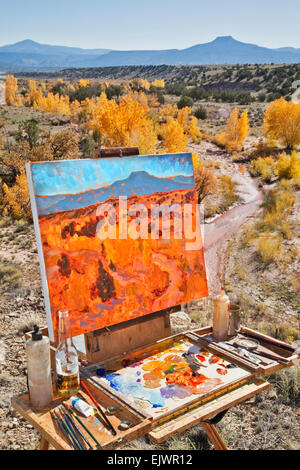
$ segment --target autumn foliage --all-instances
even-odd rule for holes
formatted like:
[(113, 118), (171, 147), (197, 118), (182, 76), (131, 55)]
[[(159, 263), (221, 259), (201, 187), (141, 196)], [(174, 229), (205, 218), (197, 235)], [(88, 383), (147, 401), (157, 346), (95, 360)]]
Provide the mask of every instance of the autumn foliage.
[(300, 144), (300, 104), (286, 101), (283, 97), (274, 101), (267, 107), (264, 118), (264, 130), (266, 137), (273, 139), (283, 145), (287, 148), (291, 148), (296, 145)]
[(210, 169), (206, 167), (203, 161), (199, 159), (198, 155), (193, 154), (193, 158), (194, 176), (195, 182), (198, 198), (198, 202), (201, 203), (207, 196), (212, 194), (216, 192), (217, 180), (214, 174)]
[(235, 108), (232, 112), (230, 116), (227, 121), (225, 131), (218, 136), (218, 142), (225, 147), (228, 152), (231, 153), (234, 151), (239, 151), (242, 149), (245, 138), (248, 136), (249, 132), (248, 109), (244, 110), (240, 116), (238, 108)]
[(6, 103), (9, 107), (15, 103), (16, 95), (18, 87), (17, 80), (13, 75), (7, 75), (6, 80), (5, 93)]

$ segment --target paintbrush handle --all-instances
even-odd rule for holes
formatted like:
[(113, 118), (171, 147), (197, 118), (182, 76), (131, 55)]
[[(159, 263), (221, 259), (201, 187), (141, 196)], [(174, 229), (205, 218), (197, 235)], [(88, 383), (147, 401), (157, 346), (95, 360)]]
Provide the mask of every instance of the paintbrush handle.
[(61, 431), (66, 438), (69, 443), (74, 450), (77, 450), (76, 446), (73, 443), (73, 442), (66, 431), (64, 427), (57, 417), (56, 417), (54, 413), (52, 414), (51, 412), (51, 415), (55, 420)]
[(72, 431), (68, 425), (65, 419), (63, 418), (61, 418), (61, 421), (64, 426), (66, 430), (69, 434), (71, 437), (76, 447), (76, 449), (82, 450), (80, 445), (78, 444), (77, 440)]
[(67, 416), (67, 414), (63, 412), (63, 415), (65, 420), (73, 434), (76, 439), (76, 441), (81, 450), (86, 450), (81, 441), (75, 428), (74, 427), (72, 422), (71, 421), (69, 416)]
[(77, 415), (71, 408), (70, 411), (75, 418), (83, 428), (90, 436), (99, 447), (102, 450), (104, 450), (102, 446), (89, 430)]
[(102, 410), (99, 404), (94, 397), (90, 391), (87, 387), (85, 383), (81, 380), (80, 383), (95, 405), (97, 409), (107, 424), (110, 428), (113, 434), (113, 435), (117, 435), (117, 433), (116, 431), (107, 417)]
[(92, 450), (92, 446), (91, 445), (82, 433), (78, 426), (76, 424), (71, 414), (68, 410), (66, 410), (66, 414), (68, 417), (73, 426), (84, 441), (86, 443), (90, 450)]

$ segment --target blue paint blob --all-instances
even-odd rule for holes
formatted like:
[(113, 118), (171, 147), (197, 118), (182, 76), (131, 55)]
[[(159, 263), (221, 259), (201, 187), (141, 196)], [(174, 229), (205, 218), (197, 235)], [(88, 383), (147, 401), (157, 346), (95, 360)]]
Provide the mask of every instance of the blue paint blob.
[(147, 401), (149, 401), (152, 405), (157, 407), (165, 405), (165, 398), (161, 395), (159, 386), (157, 389), (148, 389), (143, 386), (141, 379), (137, 379), (136, 372), (132, 369), (127, 369), (125, 374), (109, 374), (104, 377), (109, 381), (111, 387), (120, 392), (126, 397), (132, 397)]

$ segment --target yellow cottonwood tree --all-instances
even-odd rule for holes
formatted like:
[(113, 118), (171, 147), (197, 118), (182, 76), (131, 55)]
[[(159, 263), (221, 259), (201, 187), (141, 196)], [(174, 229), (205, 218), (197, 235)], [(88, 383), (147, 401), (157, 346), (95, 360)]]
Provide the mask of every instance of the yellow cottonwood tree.
[(81, 88), (86, 87), (90, 84), (89, 80), (85, 79), (80, 79), (79, 83), (79, 87)]
[(161, 118), (166, 118), (170, 116), (173, 117), (175, 117), (176, 116), (178, 112), (178, 108), (176, 104), (172, 105), (173, 104), (168, 104), (163, 107), (160, 108), (159, 112), (159, 116), (163, 117)]
[(202, 139), (202, 134), (197, 124), (197, 119), (195, 116), (191, 116), (190, 123), (187, 130), (189, 136), (190, 136), (193, 143), (200, 143)]
[(164, 80), (159, 80), (157, 79), (155, 80), (150, 84), (154, 87), (159, 88), (163, 88), (165, 87), (165, 83)]
[(226, 123), (225, 131), (218, 136), (218, 142), (225, 147), (228, 152), (238, 151), (241, 150), (245, 139), (249, 133), (249, 128), (248, 111), (246, 108), (243, 112), (239, 118), (239, 108), (235, 108), (232, 112)]
[(180, 152), (185, 151), (188, 143), (188, 138), (185, 134), (182, 125), (178, 121), (171, 117), (168, 117), (166, 123), (162, 125), (162, 129), (163, 145), (167, 152), (171, 153), (176, 152)]
[(279, 142), (287, 148), (292, 148), (292, 147), (300, 144), (300, 104), (286, 101), (283, 97), (274, 101), (266, 108), (264, 119), (264, 132), (266, 136)]
[(178, 121), (181, 126), (186, 130), (189, 122), (189, 118), (192, 110), (191, 109), (191, 108), (187, 106), (183, 108), (182, 108), (178, 111), (177, 118)]
[(4, 195), (4, 202), (10, 209), (13, 215), (18, 218), (25, 218), (29, 220), (32, 218), (29, 197), (29, 193), (28, 189), (27, 178), (24, 169), (22, 169), (20, 174), (17, 175), (15, 184), (11, 187), (9, 187), (4, 183), (3, 185)]
[(7, 75), (6, 77), (5, 92), (6, 104), (9, 106), (13, 105), (15, 101), (17, 89), (18, 89), (17, 80), (13, 75)]
[[(140, 151), (145, 151), (148, 146), (152, 151), (157, 141), (153, 121), (148, 117), (149, 109), (146, 98), (143, 93), (138, 93), (131, 92), (122, 96), (119, 103), (114, 100), (109, 100), (104, 92), (98, 99), (92, 114), (92, 118), (89, 124), (90, 128), (101, 133), (104, 145), (112, 146), (117, 145), (117, 146), (138, 145), (143, 147)], [(149, 145), (146, 144), (149, 138)]]

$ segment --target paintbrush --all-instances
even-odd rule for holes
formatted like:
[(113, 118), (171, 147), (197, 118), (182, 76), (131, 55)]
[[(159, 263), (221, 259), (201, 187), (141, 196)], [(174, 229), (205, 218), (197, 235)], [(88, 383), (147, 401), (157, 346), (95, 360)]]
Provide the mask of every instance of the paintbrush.
[(73, 447), (74, 450), (78, 450), (77, 449), (73, 442), (69, 436), (63, 425), (60, 420), (56, 415), (54, 412), (55, 411), (50, 411), (50, 413), (53, 419), (55, 420), (59, 427), (61, 431), (66, 438), (71, 447)]
[(64, 427), (68, 433), (71, 437), (76, 447), (76, 450), (82, 450), (82, 446), (81, 445), (76, 438), (76, 437), (68, 425), (61, 412), (58, 408), (56, 411), (57, 416), (59, 417)]
[(85, 425), (82, 421), (78, 416), (75, 411), (71, 408), (69, 404), (67, 404), (65, 405), (68, 410), (74, 417), (94, 441), (101, 450), (104, 450), (100, 443), (98, 441)]
[(75, 436), (77, 441), (81, 448), (81, 450), (86, 450), (86, 446), (85, 446), (84, 442), (82, 442), (81, 436), (78, 432), (78, 429), (76, 425), (76, 423), (74, 427), (74, 423), (71, 417), (66, 412), (64, 408), (60, 406), (59, 409), (67, 423), (70, 428)]
[(111, 430), (114, 436), (118, 435), (116, 431), (109, 420), (100, 407), (100, 406), (90, 391), (87, 387), (85, 383), (81, 380), (80, 379), (80, 383), (83, 388), (89, 396), (95, 405), (100, 414), (107, 424)]
[(77, 433), (81, 436), (82, 440), (86, 443), (89, 449), (89, 450), (93, 450), (92, 446), (91, 445), (82, 433), (79, 428), (76, 424), (72, 417), (71, 413), (70, 412), (65, 405), (66, 404), (61, 405), (63, 406), (73, 426), (77, 431)]

